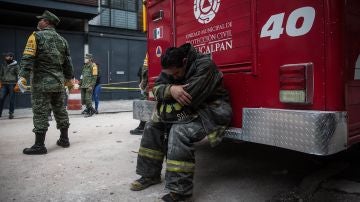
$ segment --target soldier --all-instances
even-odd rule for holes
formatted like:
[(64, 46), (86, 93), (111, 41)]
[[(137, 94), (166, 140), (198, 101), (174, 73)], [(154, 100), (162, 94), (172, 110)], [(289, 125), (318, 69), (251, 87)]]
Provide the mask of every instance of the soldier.
[(5, 101), (6, 97), (8, 94), (10, 99), (9, 106), (9, 119), (13, 119), (14, 117), (15, 101), (15, 93), (14, 89), (16, 85), (17, 80), (17, 76), (19, 72), (19, 66), (16, 60), (14, 60), (14, 54), (11, 52), (9, 52), (4, 54), (5, 58), (5, 63), (1, 66), (0, 71), (0, 90), (1, 88), (0, 97), (0, 118), (2, 115), (3, 108)]
[(82, 74), (80, 78), (81, 96), (81, 100), (82, 104), (86, 106), (86, 109), (81, 113), (86, 115), (85, 116), (85, 117), (89, 117), (93, 115), (96, 111), (92, 106), (92, 95), (94, 87), (96, 83), (98, 73), (98, 69), (97, 65), (93, 62), (93, 58), (91, 54), (86, 54), (85, 57), (85, 63), (82, 69)]
[(153, 89), (153, 92), (157, 102), (156, 110), (152, 117), (152, 120), (146, 124), (142, 138), (138, 155), (136, 173), (142, 177), (133, 182), (130, 187), (131, 190), (136, 191), (142, 190), (150, 186), (161, 182), (160, 178), (163, 160), (166, 154), (166, 173), (165, 175), (166, 187), (170, 192), (162, 197), (161, 200), (166, 201), (186, 201), (191, 199), (193, 187), (193, 179), (195, 167), (195, 160), (193, 144), (201, 140), (207, 136), (210, 143), (213, 146), (217, 145), (222, 139), (224, 131), (230, 122), (232, 116), (232, 112), (227, 91), (223, 87), (223, 76), (209, 56), (198, 53), (192, 45), (187, 43), (177, 48), (174, 47), (167, 49), (165, 54), (161, 58), (162, 71), (157, 80)]
[(61, 133), (57, 145), (65, 148), (70, 146), (68, 135), (69, 121), (68, 114), (64, 105), (64, 97), (65, 95), (64, 84), (70, 88), (73, 86), (71, 78), (73, 77), (73, 67), (70, 56), (69, 47), (67, 41), (56, 32), (55, 27), (60, 21), (58, 17), (49, 11), (45, 11), (41, 16), (36, 16), (39, 20), (37, 27), (38, 31), (33, 32), (28, 39), (21, 62), (21, 68), (18, 82), (20, 89), (24, 88), (27, 79), (31, 76), (31, 90), (32, 94), (31, 98), (32, 104), (34, 129), (35, 137), (35, 144), (30, 148), (25, 148), (23, 151), (24, 154), (46, 154), (47, 150), (44, 143), (46, 133), (49, 126), (48, 121), (48, 116), (50, 109), (50, 105), (56, 121), (57, 127)]

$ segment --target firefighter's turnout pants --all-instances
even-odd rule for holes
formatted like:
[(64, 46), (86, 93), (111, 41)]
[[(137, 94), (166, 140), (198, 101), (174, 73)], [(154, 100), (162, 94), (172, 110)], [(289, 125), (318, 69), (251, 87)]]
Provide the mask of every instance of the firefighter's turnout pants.
[[(169, 124), (150, 122), (146, 124), (142, 138), (138, 155), (136, 173), (144, 177), (157, 177), (161, 175), (162, 166), (165, 155), (167, 152), (166, 169), (165, 180), (167, 189), (172, 192), (185, 195), (192, 194), (193, 184), (193, 179), (195, 167), (195, 157), (193, 143), (197, 142), (203, 139), (206, 135), (205, 131), (199, 118), (198, 118), (193, 121), (188, 123), (174, 124), (169, 125)], [(165, 133), (168, 137), (168, 140), (165, 139)]]

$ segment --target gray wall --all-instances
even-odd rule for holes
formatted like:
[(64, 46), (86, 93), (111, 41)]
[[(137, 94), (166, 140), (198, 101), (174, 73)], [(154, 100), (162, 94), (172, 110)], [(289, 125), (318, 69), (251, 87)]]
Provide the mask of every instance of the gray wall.
[[(136, 88), (138, 87), (138, 80), (137, 73), (139, 68), (143, 63), (146, 50), (146, 42), (144, 39), (140, 39), (128, 37), (110, 36), (102, 36), (98, 34), (90, 34), (89, 39), (89, 52), (93, 54), (96, 61), (100, 65), (101, 71), (101, 83), (104, 84), (122, 82), (119, 84), (110, 85), (115, 87)], [(115, 90), (103, 89), (101, 100), (123, 99), (127, 99), (138, 98), (140, 94), (138, 90), (121, 90), (119, 89)]]

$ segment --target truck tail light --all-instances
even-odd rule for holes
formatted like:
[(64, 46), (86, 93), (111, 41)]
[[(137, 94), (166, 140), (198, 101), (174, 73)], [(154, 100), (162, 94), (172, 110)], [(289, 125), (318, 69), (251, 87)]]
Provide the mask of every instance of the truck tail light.
[(302, 64), (292, 64), (284, 65), (280, 67), (280, 89), (279, 96), (280, 102), (285, 103), (311, 104), (313, 100), (313, 63), (304, 63)]

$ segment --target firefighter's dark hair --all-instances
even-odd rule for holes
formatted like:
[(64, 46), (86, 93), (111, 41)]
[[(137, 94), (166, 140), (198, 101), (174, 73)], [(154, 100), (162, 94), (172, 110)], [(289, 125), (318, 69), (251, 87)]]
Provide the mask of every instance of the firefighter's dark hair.
[(171, 47), (166, 50), (166, 52), (161, 57), (161, 64), (163, 69), (167, 69), (174, 66), (177, 68), (179, 68), (183, 67), (183, 60), (186, 56), (186, 54), (183, 48), (179, 47), (180, 48), (172, 47)]

